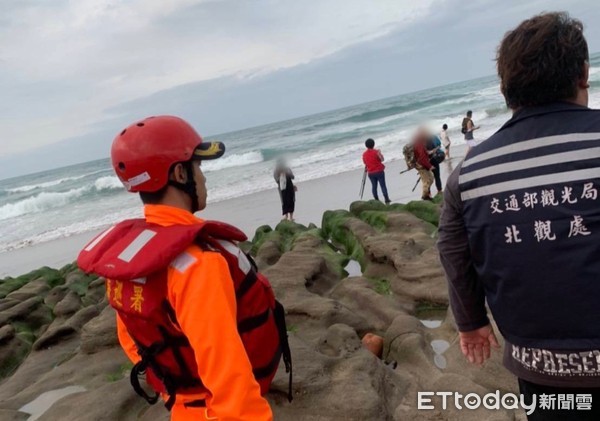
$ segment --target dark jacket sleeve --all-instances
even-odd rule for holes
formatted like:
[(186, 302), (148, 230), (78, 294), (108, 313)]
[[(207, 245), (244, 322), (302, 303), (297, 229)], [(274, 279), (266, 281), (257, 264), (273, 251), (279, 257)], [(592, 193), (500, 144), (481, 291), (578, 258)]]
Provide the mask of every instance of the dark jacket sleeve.
[(485, 305), (485, 295), (483, 287), (479, 281), (472, 260), (465, 223), (462, 214), (462, 203), (460, 195), (458, 180), (461, 167), (460, 164), (448, 179), (444, 196), (444, 201), (440, 219), (438, 247), (441, 261), (445, 271), (449, 287), (449, 293), (450, 303), (459, 331), (467, 331), (474, 330), (487, 325), (489, 321)]

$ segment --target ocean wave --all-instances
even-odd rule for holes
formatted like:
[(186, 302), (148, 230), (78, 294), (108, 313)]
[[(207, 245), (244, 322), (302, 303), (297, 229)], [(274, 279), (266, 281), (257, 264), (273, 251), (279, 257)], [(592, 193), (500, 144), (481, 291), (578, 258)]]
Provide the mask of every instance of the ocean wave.
[(74, 181), (82, 179), (99, 173), (108, 171), (108, 169), (104, 169), (77, 176), (73, 176), (65, 177), (45, 182), (28, 185), (20, 186), (13, 188), (6, 189), (5, 191), (9, 193), (24, 193), (29, 192), (34, 190), (43, 189), (56, 186), (70, 181)]
[(30, 197), (14, 203), (9, 203), (0, 207), (0, 220), (4, 220), (32, 213), (38, 213), (50, 209), (63, 206), (82, 196), (89, 190), (88, 186), (78, 188), (63, 192), (43, 192), (35, 196)]
[(124, 188), (117, 176), (105, 176), (97, 179), (92, 183), (62, 192), (42, 192), (33, 196), (23, 199), (13, 203), (8, 203), (0, 207), (0, 221), (33, 213), (39, 213), (48, 210), (65, 206), (78, 200), (82, 197), (90, 193), (97, 193)]
[(353, 123), (370, 121), (379, 119), (403, 113), (409, 111), (414, 112), (432, 105), (436, 105), (456, 99), (462, 98), (464, 95), (448, 95), (430, 98), (419, 101), (411, 101), (403, 104), (395, 105), (385, 108), (368, 111), (347, 118), (340, 122), (351, 122)]
[(203, 163), (203, 172), (212, 172), (233, 167), (239, 167), (262, 162), (264, 159), (262, 153), (259, 151), (251, 151), (240, 154), (235, 154), (228, 156), (226, 155), (220, 159)]
[(35, 184), (16, 187), (14, 188), (6, 189), (7, 192), (12, 193), (22, 193), (27, 192), (38, 189), (42, 189), (59, 185), (66, 182), (71, 181), (77, 180), (86, 177), (84, 176), (79, 176), (75, 177), (67, 177), (59, 179), (41, 183)]
[(123, 185), (117, 176), (106, 176), (98, 178), (94, 183), (94, 188), (98, 191), (106, 190), (121, 189), (125, 187)]

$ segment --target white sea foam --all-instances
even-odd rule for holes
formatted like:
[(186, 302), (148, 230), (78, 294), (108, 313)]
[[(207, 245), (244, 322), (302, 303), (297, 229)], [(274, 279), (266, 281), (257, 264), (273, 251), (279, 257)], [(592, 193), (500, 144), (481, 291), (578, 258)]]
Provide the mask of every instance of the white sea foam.
[(239, 167), (259, 163), (263, 161), (263, 157), (260, 151), (252, 151), (239, 154), (226, 155), (217, 160), (211, 161), (207, 161), (202, 164), (204, 172), (212, 172), (221, 170), (226, 168)]
[(123, 189), (124, 187), (120, 180), (115, 176), (105, 176), (99, 178), (94, 182), (94, 186), (97, 191), (117, 189)]
[(31, 213), (38, 213), (49, 209), (63, 206), (82, 196), (90, 189), (86, 186), (64, 192), (43, 192), (37, 195), (12, 203), (8, 203), (0, 208), (0, 221), (19, 216)]
[(12, 188), (7, 189), (4, 191), (11, 193), (20, 193), (32, 191), (38, 189), (43, 189), (56, 186), (70, 181), (75, 181), (93, 175), (108, 171), (106, 170), (101, 170), (77, 176), (71, 176), (45, 182), (28, 185), (20, 186)]

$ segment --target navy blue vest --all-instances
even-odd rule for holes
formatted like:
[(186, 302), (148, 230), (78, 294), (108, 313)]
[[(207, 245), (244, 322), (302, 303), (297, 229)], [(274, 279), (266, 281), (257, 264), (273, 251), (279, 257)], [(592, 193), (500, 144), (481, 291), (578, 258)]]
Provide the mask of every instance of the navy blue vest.
[(600, 112), (571, 104), (562, 103), (521, 110), (494, 135), (471, 151), (460, 170), (459, 182), (465, 222), (475, 268), (485, 290), (488, 304), (502, 333), (511, 343), (522, 346), (552, 349), (586, 349), (600, 347)]

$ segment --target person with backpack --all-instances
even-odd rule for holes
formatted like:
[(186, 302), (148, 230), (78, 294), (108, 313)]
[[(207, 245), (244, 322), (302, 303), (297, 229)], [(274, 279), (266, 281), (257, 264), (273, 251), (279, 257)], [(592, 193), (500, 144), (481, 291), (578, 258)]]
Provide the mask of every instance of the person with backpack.
[[(111, 155), (113, 168), (127, 190), (139, 194), (144, 206), (144, 218), (124, 221), (104, 231), (83, 248), (78, 258), (78, 266), (87, 273), (95, 273), (105, 278), (108, 303), (116, 310), (118, 338), (125, 353), (134, 364), (130, 379), (135, 392), (152, 404), (162, 397), (173, 421), (196, 420), (273, 420), (272, 410), (264, 397), (276, 372), (282, 355), (287, 370), (291, 371), (291, 356), (287, 339), (283, 307), (276, 301), (268, 280), (258, 272), (252, 259), (236, 245), (247, 237), (236, 228), (221, 222), (204, 221), (193, 214), (206, 208), (207, 188), (201, 166), (204, 161), (219, 158), (226, 152), (221, 142), (205, 142), (187, 122), (174, 116), (156, 116), (137, 122), (120, 132), (113, 141)], [(139, 376), (145, 375), (146, 383), (154, 393), (141, 386)]]
[(378, 193), (378, 184), (380, 185), (385, 200), (385, 204), (390, 204), (391, 202), (389, 198), (385, 178), (385, 165), (383, 164), (384, 158), (380, 150), (374, 148), (375, 144), (374, 140), (370, 138), (366, 140), (365, 145), (367, 149), (364, 152), (362, 157), (364, 165), (372, 186), (372, 193), (375, 200), (379, 200)]
[(475, 126), (472, 117), (472, 110), (468, 110), (465, 118), (463, 118), (461, 131), (464, 135), (464, 138), (467, 144), (468, 148), (467, 153), (474, 147), (478, 145), (474, 138), (473, 133), (474, 131), (479, 129), (479, 126)]
[(442, 184), (440, 170), (440, 163), (444, 161), (445, 157), (445, 154), (442, 148), (441, 141), (439, 137), (435, 135), (431, 135), (426, 131), (424, 131), (423, 136), (429, 139), (426, 143), (426, 147), (432, 167), (432, 171), (434, 178), (437, 191), (437, 195), (442, 193)]
[(430, 139), (429, 133), (421, 127), (410, 142), (404, 146), (403, 153), (408, 170), (414, 168), (418, 171), (422, 187), (422, 194), (421, 199), (431, 201), (432, 200), (430, 189), (434, 179), (432, 171), (433, 167), (431, 163), (429, 154), (427, 150), (427, 144)]

